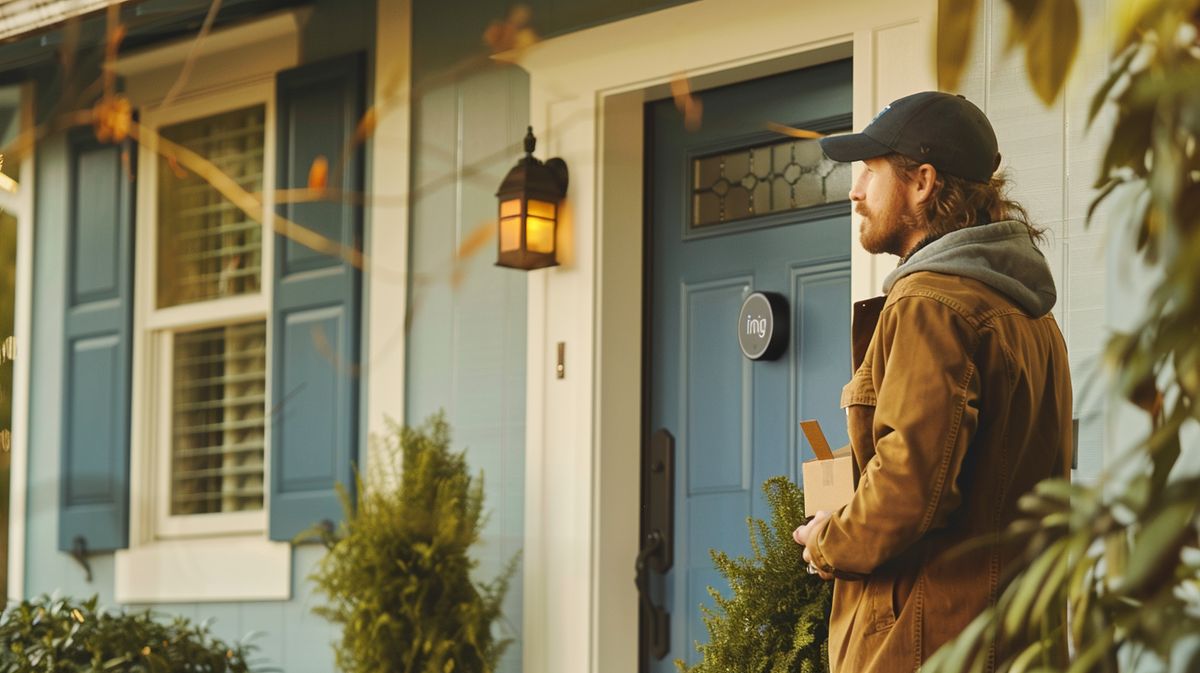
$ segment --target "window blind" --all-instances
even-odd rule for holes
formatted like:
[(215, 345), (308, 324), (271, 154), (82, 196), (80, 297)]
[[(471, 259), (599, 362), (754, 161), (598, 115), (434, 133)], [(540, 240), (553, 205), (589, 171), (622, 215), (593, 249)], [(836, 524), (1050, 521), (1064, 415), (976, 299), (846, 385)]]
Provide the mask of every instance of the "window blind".
[(177, 333), (174, 337), (174, 373), (171, 514), (182, 515), (259, 510), (263, 509), (266, 345), (266, 324), (262, 321), (251, 323)]
[[(209, 182), (209, 176), (197, 175), (166, 159), (160, 159), (158, 175), (158, 289), (157, 304), (159, 308), (261, 291), (262, 225), (225, 198)], [(246, 190), (257, 193), (262, 190), (264, 158), (265, 107), (259, 105), (165, 127), (160, 130), (162, 136), (199, 154)]]

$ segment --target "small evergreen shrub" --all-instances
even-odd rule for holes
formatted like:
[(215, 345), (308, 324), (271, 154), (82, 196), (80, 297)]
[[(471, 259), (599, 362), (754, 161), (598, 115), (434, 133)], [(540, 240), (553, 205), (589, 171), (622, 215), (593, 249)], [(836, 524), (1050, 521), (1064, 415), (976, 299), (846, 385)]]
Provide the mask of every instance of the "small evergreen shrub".
[(793, 541), (792, 532), (804, 521), (803, 494), (787, 477), (777, 476), (764, 481), (763, 489), (772, 511), (771, 527), (759, 519), (747, 518), (753, 557), (730, 559), (725, 552), (711, 550), (715, 566), (729, 582), (733, 593), (728, 599), (712, 586), (708, 590), (717, 608), (702, 607), (709, 638), (709, 644), (696, 644), (703, 660), (690, 668), (681, 659), (675, 662), (681, 673), (815, 673), (828, 671), (827, 641), (832, 592), (831, 583), (809, 574), (799, 546)]
[(328, 596), (328, 603), (314, 611), (342, 628), (342, 638), (336, 649), (337, 666), (348, 673), (491, 673), (510, 641), (494, 637), (491, 626), (501, 616), (501, 606), (516, 564), (515, 557), (494, 581), (479, 584), (470, 577), (477, 564), (467, 552), (479, 538), (483, 517), (483, 479), (469, 476), (464, 453), (451, 453), (448, 425), (440, 413), (417, 429), (391, 425), (380, 454), (387, 464), (373, 469), (374, 479), (366, 483), (359, 477), (356, 504), (342, 491), (345, 520), (336, 532), (313, 530), (303, 537), (321, 539), (329, 550), (311, 577), (319, 591)]
[(43, 597), (11, 605), (0, 618), (0, 673), (96, 673), (111, 671), (126, 673), (246, 673), (252, 670), (246, 659), (253, 647), (246, 644), (227, 644), (211, 636), (206, 626), (176, 616), (171, 622), (160, 622), (149, 612), (119, 612), (98, 609), (96, 596), (84, 601)]

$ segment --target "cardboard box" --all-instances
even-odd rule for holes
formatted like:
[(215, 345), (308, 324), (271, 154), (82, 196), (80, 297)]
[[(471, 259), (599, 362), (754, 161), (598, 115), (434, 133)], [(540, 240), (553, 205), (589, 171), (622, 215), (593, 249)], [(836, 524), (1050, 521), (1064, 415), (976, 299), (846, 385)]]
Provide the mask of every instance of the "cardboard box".
[(810, 517), (818, 511), (834, 512), (849, 502), (854, 492), (854, 474), (853, 457), (849, 455), (834, 455), (816, 419), (800, 422), (801, 429), (818, 458), (803, 463), (802, 467), (805, 515)]

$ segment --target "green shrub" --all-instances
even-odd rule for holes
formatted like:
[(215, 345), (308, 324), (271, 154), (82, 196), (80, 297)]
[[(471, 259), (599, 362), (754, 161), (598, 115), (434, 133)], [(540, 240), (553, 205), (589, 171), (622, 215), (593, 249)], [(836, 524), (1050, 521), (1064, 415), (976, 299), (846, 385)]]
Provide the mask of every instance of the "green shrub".
[(112, 671), (127, 673), (245, 673), (251, 670), (246, 658), (253, 648), (246, 644), (227, 644), (211, 636), (206, 626), (194, 624), (185, 618), (175, 617), (171, 622), (160, 622), (149, 612), (121, 612), (98, 609), (96, 596), (84, 601), (44, 597), (11, 605), (0, 618), (0, 673), (74, 673)]
[(509, 641), (495, 639), (491, 625), (498, 618), (516, 559), (491, 583), (476, 583), (470, 575), (477, 564), (467, 553), (479, 537), (482, 522), (483, 478), (470, 478), (463, 453), (450, 453), (449, 428), (440, 413), (417, 429), (392, 425), (380, 453), (384, 464), (373, 468), (374, 480), (364, 483), (360, 477), (355, 507), (343, 490), (344, 522), (336, 533), (309, 531), (300, 539), (320, 538), (330, 549), (311, 578), (330, 601), (314, 610), (342, 628), (342, 639), (336, 650), (337, 666), (348, 673), (487, 673), (493, 671)]
[(777, 476), (764, 481), (763, 489), (772, 512), (771, 527), (760, 519), (747, 518), (753, 557), (730, 559), (725, 552), (711, 550), (715, 566), (729, 582), (733, 592), (732, 598), (723, 597), (713, 586), (708, 589), (718, 609), (703, 607), (704, 619), (709, 635), (709, 643), (696, 645), (704, 659), (690, 668), (681, 659), (675, 662), (682, 673), (724, 673), (730, 671), (753, 673), (815, 673), (828, 670), (827, 644), (828, 622), (832, 596), (831, 583), (809, 574), (800, 549), (791, 534), (804, 521), (803, 494), (787, 477)]

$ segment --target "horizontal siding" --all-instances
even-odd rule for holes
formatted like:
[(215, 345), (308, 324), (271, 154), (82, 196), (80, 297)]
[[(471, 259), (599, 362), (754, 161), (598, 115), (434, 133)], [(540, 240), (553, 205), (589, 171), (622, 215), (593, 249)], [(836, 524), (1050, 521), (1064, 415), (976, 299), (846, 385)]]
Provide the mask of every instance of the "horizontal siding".
[(1087, 209), (1096, 191), (1092, 188), (1108, 137), (1103, 118), (1090, 130), (1086, 123), (1091, 94), (1106, 76), (1108, 68), (1106, 22), (1109, 0), (1079, 0), (1084, 22), (1079, 58), (1064, 94), (1047, 108), (1029, 86), (1023, 50), (1004, 51), (1010, 22), (1008, 4), (1002, 0), (987, 0), (981, 5), (968, 64), (960, 91), (984, 110), (996, 130), (1003, 162), (1014, 185), (1010, 195), (1025, 206), (1036, 225), (1045, 228), (1048, 240), (1042, 247), (1052, 270), (1058, 290), (1058, 302), (1053, 311), (1067, 342), (1074, 388), (1074, 414), (1080, 421), (1077, 479), (1090, 481), (1098, 477), (1113, 446), (1106, 432), (1107, 399), (1099, 359), (1112, 319), (1109, 283), (1113, 273), (1105, 253), (1106, 227), (1102, 214), (1091, 227), (1085, 226)]
[[(528, 77), (518, 68), (491, 66), (455, 82), (425, 92), (415, 101), (412, 223), (411, 264), (414, 281), (411, 298), (412, 324), (408, 337), (406, 419), (415, 424), (440, 409), (446, 411), (456, 448), (465, 448), (472, 470), (483, 474), (488, 518), (477, 553), (480, 579), (491, 579), (523, 545), (526, 292), (526, 273), (494, 266), (496, 239), (490, 236), (483, 247), (456, 260), (461, 245), (495, 220), (497, 203), (493, 192), (517, 158), (528, 117)], [(498, 634), (518, 638), (503, 660), (501, 672), (520, 671), (521, 578), (518, 573), (509, 592)]]
[[(67, 183), (67, 149), (61, 135), (38, 141), (36, 166), (34, 280), (31, 367), (29, 461), (25, 559), (25, 593), (27, 597), (56, 592), (64, 596), (87, 597), (97, 593), (102, 605), (115, 606), (113, 554), (97, 554), (88, 559), (94, 575), (91, 583), (86, 582), (83, 569), (68, 555), (57, 551), (58, 499), (60, 462), (62, 378), (64, 274), (61, 267), (66, 248), (67, 204), (60, 196)], [(179, 615), (208, 623), (219, 638), (239, 642), (252, 633), (259, 663), (291, 673), (329, 673), (334, 670), (333, 646), (339, 630), (311, 611), (325, 599), (315, 594), (308, 576), (323, 554), (323, 547), (309, 545), (293, 550), (291, 601), (167, 604), (145, 606), (164, 616)], [(307, 62), (368, 47), (373, 43), (375, 2), (356, 2), (349, 8), (335, 0), (317, 0), (302, 40), (302, 53)], [(54, 105), (57, 93), (40, 89), (42, 109)]]
[[(82, 598), (97, 594), (102, 605), (115, 606), (113, 553), (97, 554), (89, 558), (94, 580), (88, 584), (83, 568), (68, 555), (57, 551), (60, 426), (56, 420), (61, 409), (64, 278), (61, 268), (65, 245), (67, 212), (56, 185), (66, 185), (67, 149), (61, 135), (42, 140), (37, 150), (35, 212), (37, 236), (35, 243), (33, 314), (33, 337), (30, 417), (29, 479), (26, 532), (26, 567), (25, 590), (27, 598), (50, 593)], [(324, 599), (314, 595), (307, 577), (324, 550), (316, 546), (298, 547), (293, 555), (291, 602), (174, 604), (146, 606), (163, 615), (180, 615), (200, 621), (210, 619), (213, 632), (223, 639), (238, 641), (253, 631), (262, 634), (254, 639), (264, 664), (278, 666), (289, 673), (328, 673), (334, 669), (332, 643), (338, 635), (335, 628), (310, 610)]]

